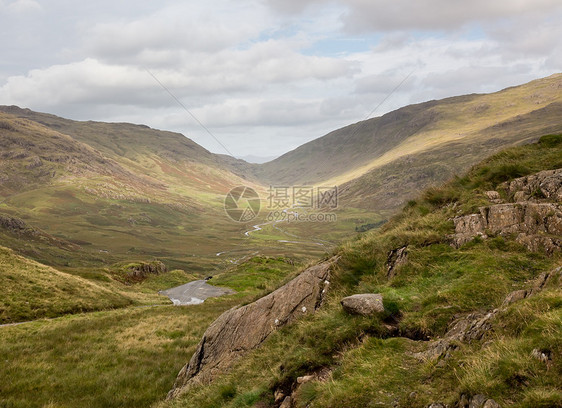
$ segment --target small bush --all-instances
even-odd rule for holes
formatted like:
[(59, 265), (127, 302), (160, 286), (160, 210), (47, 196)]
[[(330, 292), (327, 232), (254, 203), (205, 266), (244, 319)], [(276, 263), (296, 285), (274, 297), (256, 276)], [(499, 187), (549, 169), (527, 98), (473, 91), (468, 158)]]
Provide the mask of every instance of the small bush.
[(457, 189), (449, 187), (450, 188), (431, 188), (426, 191), (423, 196), (424, 200), (429, 203), (435, 206), (441, 206), (458, 201), (460, 198), (460, 193)]
[(237, 389), (235, 385), (231, 384), (226, 384), (219, 387), (219, 393), (221, 397), (225, 400), (229, 400), (233, 398), (236, 394), (237, 393)]
[(542, 147), (547, 147), (549, 148), (554, 147), (562, 143), (562, 134), (557, 134), (559, 135), (546, 135), (540, 138), (538, 144)]

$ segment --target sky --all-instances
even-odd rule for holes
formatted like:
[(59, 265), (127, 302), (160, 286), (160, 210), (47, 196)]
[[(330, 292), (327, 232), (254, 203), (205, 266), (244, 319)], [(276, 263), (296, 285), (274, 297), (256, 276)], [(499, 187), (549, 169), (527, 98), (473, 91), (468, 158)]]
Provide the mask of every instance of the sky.
[(15, 105), (72, 119), (145, 124), (154, 128), (180, 132), (215, 153), (263, 157), (277, 156), (336, 129), (414, 103), (462, 94), (492, 92), (562, 71), (562, 2), (558, 0), (220, 0), (161, 1), (135, 0), (100, 0), (93, 2), (62, 0), (0, 0), (0, 105)]

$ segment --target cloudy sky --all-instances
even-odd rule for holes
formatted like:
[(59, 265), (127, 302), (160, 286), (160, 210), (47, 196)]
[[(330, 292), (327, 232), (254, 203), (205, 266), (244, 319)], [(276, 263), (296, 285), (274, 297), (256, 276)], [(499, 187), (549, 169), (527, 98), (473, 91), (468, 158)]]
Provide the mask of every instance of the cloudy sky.
[(337, 128), (384, 113), (407, 104), (473, 92), (490, 92), (562, 71), (562, 2), (558, 0), (297, 0), (192, 0), (188, 1), (104, 0), (81, 2), (66, 0), (0, 0), (0, 104), (15, 105), (79, 120), (126, 121), (180, 132), (212, 151), (226, 154), (225, 149), (210, 136), (209, 131), (234, 155), (276, 156)]

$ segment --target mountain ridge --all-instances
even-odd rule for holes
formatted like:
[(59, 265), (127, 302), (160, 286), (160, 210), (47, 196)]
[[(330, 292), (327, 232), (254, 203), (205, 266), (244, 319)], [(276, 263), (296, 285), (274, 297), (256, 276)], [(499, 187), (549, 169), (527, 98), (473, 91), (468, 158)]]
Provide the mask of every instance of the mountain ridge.
[[(409, 152), (409, 154), (426, 151), (434, 145), (473, 135), (487, 136), (486, 129), (548, 105), (562, 100), (562, 74), (555, 74), (549, 77), (538, 79), (525, 84), (511, 87), (489, 94), (470, 94), (429, 101), (407, 106), (378, 117), (346, 126), (305, 144), (296, 149), (260, 166), (256, 171), (259, 179), (274, 183), (300, 183), (304, 184), (329, 183), (340, 185), (362, 176), (377, 166), (377, 160), (383, 160), (385, 154), (400, 157)], [(453, 128), (456, 134), (451, 135)]]

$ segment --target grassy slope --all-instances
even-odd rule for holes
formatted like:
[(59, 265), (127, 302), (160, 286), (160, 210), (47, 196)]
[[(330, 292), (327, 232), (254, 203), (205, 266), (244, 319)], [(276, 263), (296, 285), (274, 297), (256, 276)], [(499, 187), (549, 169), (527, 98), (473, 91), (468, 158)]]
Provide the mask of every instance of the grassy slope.
[(562, 94), (560, 90), (562, 73), (490, 94), (461, 96), (407, 106), (382, 116), (342, 128), (302, 146), (258, 168), (259, 177), (268, 182), (280, 184), (294, 183), (307, 184), (339, 185), (345, 191), (340, 198), (343, 205), (373, 209), (397, 208), (409, 197), (431, 184), (435, 185), (448, 179), (454, 174), (463, 172), (489, 154), (511, 145), (535, 140), (542, 135), (561, 131)]
[(0, 324), (12, 323), (79, 313), (136, 306), (171, 304), (168, 299), (157, 294), (158, 291), (177, 286), (199, 278), (195, 275), (190, 275), (181, 270), (174, 270), (156, 275), (151, 275), (134, 284), (123, 284), (117, 272), (117, 267), (82, 270), (67, 268), (65, 272), (18, 255), (10, 249), (0, 246)]
[(7, 248), (0, 247), (0, 287), (2, 292), (0, 296), (0, 324), (47, 317), (53, 317), (65, 314), (120, 307), (131, 305), (134, 300), (114, 290), (109, 289), (101, 284), (92, 282), (82, 278), (68, 274), (30, 260), (15, 254)]
[(424, 189), (444, 182), (456, 174), (462, 174), (481, 159), (484, 152), (491, 153), (496, 152), (510, 145), (517, 145), (535, 140), (543, 134), (560, 132), (562, 128), (559, 119), (562, 114), (562, 103), (554, 103), (544, 108), (538, 109), (528, 114), (519, 116), (514, 119), (483, 130), (477, 135), (447, 142), (427, 150), (398, 158), (389, 163), (378, 166), (359, 177), (340, 186), (340, 200), (344, 205), (375, 210), (397, 208)]
[[(237, 304), (249, 301), (276, 286), (295, 273), (299, 266), (285, 260), (256, 257), (215, 277), (212, 283), (229, 285), (239, 291), (235, 295), (209, 300), (200, 305), (185, 307), (162, 306), (124, 309), (68, 316), (51, 320), (42, 320), (17, 326), (0, 328), (0, 407), (102, 408), (117, 407), (146, 407), (163, 399), (185, 361), (193, 352), (205, 329), (220, 313)], [(140, 284), (140, 291), (162, 287), (162, 276)]]
[[(422, 340), (442, 336), (454, 317), (476, 311), (486, 312), (499, 306), (508, 292), (529, 287), (533, 278), (562, 264), (560, 254), (550, 258), (543, 254), (529, 252), (510, 239), (496, 237), (483, 241), (477, 240), (457, 250), (448, 245), (445, 236), (453, 231), (451, 216), (470, 213), (488, 202), (483, 193), (512, 178), (542, 170), (562, 167), (562, 136), (542, 138), (540, 143), (510, 149), (494, 156), (472, 169), (465, 177), (456, 179), (441, 188), (430, 190), (409, 205), (380, 231), (368, 232), (345, 244), (337, 252), (343, 257), (334, 276), (327, 302), (319, 312), (272, 335), (262, 346), (243, 359), (229, 372), (207, 387), (193, 388), (177, 401), (162, 403), (158, 407), (250, 407), (260, 401), (267, 406), (272, 403), (273, 390), (321, 367), (333, 369), (332, 379), (326, 383), (311, 382), (300, 389), (296, 403), (298, 407), (337, 407), (390, 406), (425, 407), (434, 401), (455, 402), (461, 393), (484, 394), (504, 405), (523, 407), (562, 407), (562, 389), (558, 380), (562, 374), (562, 291), (559, 286), (549, 287), (538, 295), (513, 304), (494, 320), (494, 328), (483, 339), (472, 344), (459, 344), (449, 360), (421, 362), (411, 354), (425, 350), (428, 342)], [(363, 292), (381, 292), (384, 296), (386, 308), (395, 316), (401, 315), (398, 325), (402, 337), (389, 338), (390, 334), (379, 318), (352, 317), (342, 311), (339, 301), (343, 296)], [(388, 250), (408, 244), (409, 261), (390, 282), (386, 277), (386, 258)], [(533, 349), (550, 350), (553, 364), (548, 366), (530, 357)]]

